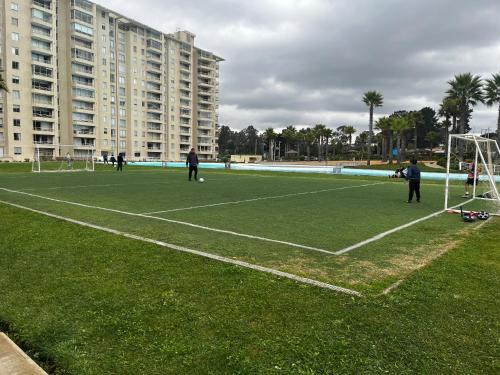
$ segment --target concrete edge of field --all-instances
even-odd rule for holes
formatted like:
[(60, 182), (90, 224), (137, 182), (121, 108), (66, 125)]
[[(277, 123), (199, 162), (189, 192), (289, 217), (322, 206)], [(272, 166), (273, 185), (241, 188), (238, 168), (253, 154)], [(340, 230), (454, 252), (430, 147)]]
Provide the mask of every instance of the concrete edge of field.
[(47, 375), (47, 373), (42, 369), (23, 351), (4, 333), (0, 332), (0, 375)]

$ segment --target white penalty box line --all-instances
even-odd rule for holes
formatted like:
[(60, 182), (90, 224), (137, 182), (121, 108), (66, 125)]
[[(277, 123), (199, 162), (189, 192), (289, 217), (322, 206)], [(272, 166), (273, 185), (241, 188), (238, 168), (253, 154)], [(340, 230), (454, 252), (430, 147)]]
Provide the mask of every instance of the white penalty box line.
[(199, 256), (217, 261), (274, 275), (280, 277), (289, 279), (298, 282), (326, 289), (341, 293), (362, 297), (362, 294), (354, 290), (307, 278), (285, 272), (262, 266), (209, 253), (180, 246), (156, 240), (101, 226), (77, 220), (24, 206), (6, 201), (0, 200), (0, 203), (46, 216), (97, 230), (156, 245), (174, 250)]
[(193, 206), (159, 211), (149, 212), (142, 213), (145, 215), (149, 215), (165, 213), (205, 208), (227, 205), (233, 205), (251, 202), (274, 199), (285, 198), (289, 197), (316, 194), (335, 191), (358, 188), (378, 185), (387, 184), (387, 182), (377, 182), (379, 183), (374, 183), (359, 185), (355, 185), (339, 187), (306, 192), (293, 193), (271, 196), (260, 197), (236, 201), (232, 201), (203, 205)]
[(452, 207), (448, 209), (443, 209), (421, 218), (414, 220), (410, 222), (381, 233), (368, 239), (340, 250), (333, 253), (336, 255), (341, 255), (361, 247), (373, 242), (377, 241), (389, 235), (404, 229), (437, 216), (447, 211), (467, 204), (473, 201), (475, 199), (471, 199)]
[(285, 241), (277, 240), (259, 236), (252, 235), (226, 230), (209, 227), (191, 223), (165, 218), (143, 214), (96, 206), (76, 202), (57, 199), (30, 193), (23, 191), (13, 190), (5, 188), (0, 188), (0, 190), (15, 194), (23, 195), (55, 202), (104, 211), (144, 218), (167, 222), (191, 227), (199, 229), (241, 237), (263, 241), (285, 245), (289, 246), (323, 253), (332, 255), (336, 254), (332, 251), (323, 249)]

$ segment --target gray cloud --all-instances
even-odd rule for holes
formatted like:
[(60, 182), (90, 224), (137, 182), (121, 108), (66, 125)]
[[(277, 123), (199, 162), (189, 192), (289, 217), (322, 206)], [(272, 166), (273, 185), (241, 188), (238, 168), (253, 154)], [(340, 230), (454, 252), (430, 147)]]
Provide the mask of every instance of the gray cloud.
[[(446, 82), (455, 74), (468, 71), (485, 76), (500, 70), (500, 22), (500, 0), (422, 0), (414, 2), (403, 0), (283, 0), (242, 2), (237, 0), (207, 0), (202, 2), (189, 0), (161, 2), (150, 0), (137, 2), (117, 0), (97, 0), (103, 5), (167, 32), (174, 31), (178, 28), (187, 29), (197, 34), (197, 44), (222, 56), (228, 60), (221, 65), (221, 95), (220, 122), (239, 129), (251, 124), (261, 129), (270, 126), (280, 127), (292, 124), (304, 125), (322, 122), (333, 128), (348, 122), (361, 130), (366, 128), (368, 119), (361, 97), (364, 91), (374, 88), (384, 94), (385, 106), (377, 111), (381, 115), (401, 109), (418, 109), (424, 106), (437, 107), (447, 88)], [(475, 130), (496, 126), (496, 110), (480, 105), (473, 114), (473, 126)]]

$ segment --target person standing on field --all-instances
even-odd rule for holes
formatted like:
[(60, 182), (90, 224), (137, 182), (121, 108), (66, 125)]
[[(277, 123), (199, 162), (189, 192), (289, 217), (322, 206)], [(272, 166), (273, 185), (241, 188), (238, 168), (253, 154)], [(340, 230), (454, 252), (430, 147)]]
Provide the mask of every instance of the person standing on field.
[(124, 159), (121, 153), (119, 153), (117, 159), (117, 171), (123, 171), (123, 163)]
[(197, 177), (199, 161), (196, 153), (194, 148), (192, 148), (186, 159), (186, 167), (189, 167), (189, 181), (191, 181), (193, 170), (194, 172), (194, 177), (197, 182)]
[(407, 203), (411, 203), (415, 193), (418, 202), (420, 202), (420, 183), (421, 173), (419, 169), (416, 164), (417, 164), (417, 160), (413, 159), (410, 165), (407, 170), (406, 180), (408, 181), (409, 185), (409, 194)]

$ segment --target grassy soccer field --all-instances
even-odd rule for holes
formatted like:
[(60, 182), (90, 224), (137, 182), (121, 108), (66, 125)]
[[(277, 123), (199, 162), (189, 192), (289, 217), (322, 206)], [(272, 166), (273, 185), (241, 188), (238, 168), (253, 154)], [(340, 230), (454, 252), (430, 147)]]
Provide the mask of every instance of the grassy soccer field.
[[(421, 203), (407, 204), (406, 183), (397, 180), (317, 175), (201, 171), (206, 183), (187, 182), (186, 170), (173, 170), (130, 168), (126, 173), (118, 173), (109, 168), (101, 167), (96, 173), (36, 173), (5, 174), (0, 177), (0, 200), (29, 208), (164, 243), (265, 267), (356, 291), (362, 293), (377, 293), (440, 254), (440, 245), (455, 236), (460, 227), (455, 215), (440, 215), (378, 240), (356, 248), (362, 242), (442, 210), (444, 190), (442, 184), (428, 183), (422, 186), (423, 198)], [(461, 186), (456, 186), (453, 204), (461, 202)]]
[[(21, 166), (0, 166), (0, 215), (2, 222), (0, 277), (0, 328), (12, 333), (54, 372), (87, 374), (246, 373), (342, 373), (376, 372), (411, 373), (416, 371), (465, 373), (492, 372), (498, 367), (494, 353), (498, 305), (489, 298), (498, 287), (498, 222), (494, 218), (479, 230), (481, 223), (465, 224), (454, 214), (437, 214), (443, 208), (443, 183), (424, 182), (422, 203), (406, 204), (406, 184), (397, 180), (319, 175), (201, 171), (206, 183), (187, 182), (186, 170), (128, 168), (123, 174), (100, 166), (95, 173), (58, 173), (36, 174), (23, 171)], [(286, 279), (293, 275), (339, 287), (353, 296)], [(227, 263), (235, 262), (288, 273), (282, 277)], [(453, 203), (463, 203), (461, 183), (452, 187)], [(431, 217), (376, 240), (382, 234), (436, 213)], [(392, 294), (382, 294), (403, 280), (407, 280)], [(439, 260), (434, 260), (453, 248), (457, 250)]]

